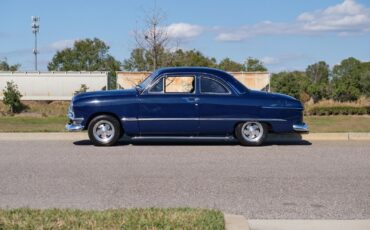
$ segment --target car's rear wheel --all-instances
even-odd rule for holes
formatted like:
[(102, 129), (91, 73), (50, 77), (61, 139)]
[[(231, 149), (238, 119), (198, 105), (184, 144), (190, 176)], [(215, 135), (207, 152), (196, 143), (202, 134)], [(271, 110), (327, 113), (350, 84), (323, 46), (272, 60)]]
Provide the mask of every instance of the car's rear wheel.
[(253, 146), (257, 146), (262, 144), (265, 140), (267, 136), (268, 131), (268, 127), (266, 124), (255, 121), (249, 121), (247, 122), (238, 124), (235, 131), (235, 134), (238, 139), (242, 145)]
[(88, 134), (91, 141), (94, 145), (99, 146), (110, 146), (115, 145), (118, 141), (121, 135), (122, 130), (119, 121), (115, 118), (111, 116), (107, 115), (101, 115), (94, 118), (93, 118), (88, 127)]

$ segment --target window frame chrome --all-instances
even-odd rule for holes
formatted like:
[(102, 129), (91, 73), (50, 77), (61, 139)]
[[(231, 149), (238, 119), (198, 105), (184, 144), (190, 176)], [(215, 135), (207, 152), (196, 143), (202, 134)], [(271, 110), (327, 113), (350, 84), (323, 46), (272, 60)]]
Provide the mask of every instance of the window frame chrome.
[[(202, 95), (231, 95), (233, 94), (230, 88), (227, 86), (220, 80), (215, 76), (212, 75), (212, 77), (205, 75), (199, 75), (199, 93)], [(227, 93), (220, 93), (206, 92), (202, 92), (202, 84), (201, 82), (202, 78), (206, 78), (215, 81), (223, 86), (227, 91)]]
[[(147, 91), (146, 92), (147, 94), (154, 95), (196, 95), (197, 91), (197, 75), (193, 73), (187, 74), (189, 73), (177, 73), (175, 74), (165, 74), (161, 75), (150, 84), (143, 92)], [(166, 88), (164, 79), (168, 77), (193, 77), (194, 79), (194, 87), (193, 92), (189, 93), (185, 92), (165, 92), (165, 88)], [(163, 80), (163, 90), (160, 92), (151, 92), (151, 89), (161, 80)]]

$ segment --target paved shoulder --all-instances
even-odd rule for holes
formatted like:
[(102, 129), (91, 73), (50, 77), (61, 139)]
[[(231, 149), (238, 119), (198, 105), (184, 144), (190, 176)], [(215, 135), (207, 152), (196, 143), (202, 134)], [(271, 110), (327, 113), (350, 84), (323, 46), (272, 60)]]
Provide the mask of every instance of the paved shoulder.
[(249, 223), (250, 230), (370, 230), (370, 220), (248, 220), (248, 225)]

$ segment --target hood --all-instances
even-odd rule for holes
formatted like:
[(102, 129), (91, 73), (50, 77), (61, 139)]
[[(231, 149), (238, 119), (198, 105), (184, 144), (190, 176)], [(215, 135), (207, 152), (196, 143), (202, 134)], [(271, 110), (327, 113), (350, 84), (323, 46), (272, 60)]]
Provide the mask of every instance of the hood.
[(123, 90), (114, 90), (98, 91), (82, 93), (79, 94), (74, 96), (72, 100), (75, 101), (81, 100), (84, 99), (95, 99), (105, 97), (112, 97), (130, 95), (136, 95), (136, 92), (138, 92), (134, 89), (127, 89)]

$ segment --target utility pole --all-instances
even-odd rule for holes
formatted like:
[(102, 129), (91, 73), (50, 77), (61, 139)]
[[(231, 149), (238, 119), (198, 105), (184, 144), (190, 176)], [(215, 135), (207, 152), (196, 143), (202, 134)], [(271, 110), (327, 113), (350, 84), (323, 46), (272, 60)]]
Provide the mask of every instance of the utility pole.
[(35, 41), (34, 46), (33, 53), (35, 56), (35, 71), (37, 71), (38, 70), (37, 65), (37, 56), (38, 52), (37, 45), (37, 35), (39, 32), (39, 24), (40, 18), (37, 16), (33, 16), (31, 17), (32, 23), (31, 25), (32, 29), (32, 33), (33, 33), (35, 37)]

